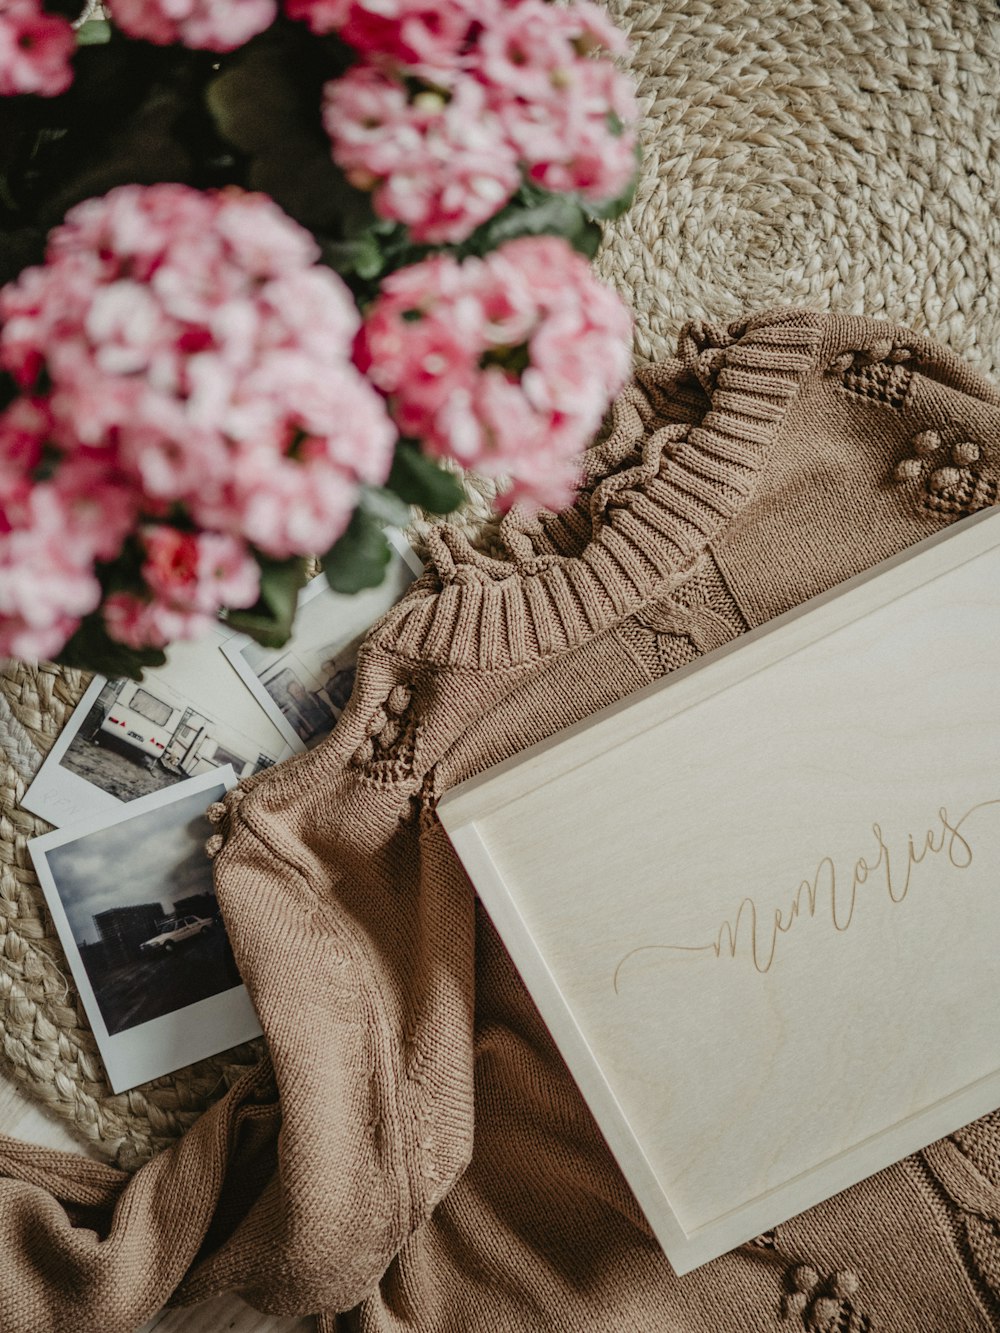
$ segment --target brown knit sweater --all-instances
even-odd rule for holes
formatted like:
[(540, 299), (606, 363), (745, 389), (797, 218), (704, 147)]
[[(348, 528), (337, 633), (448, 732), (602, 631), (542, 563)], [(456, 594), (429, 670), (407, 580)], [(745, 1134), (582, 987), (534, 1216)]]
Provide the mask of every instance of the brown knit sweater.
[(985, 1119), (678, 1280), (661, 1254), (433, 813), (440, 792), (998, 497), (1000, 393), (942, 348), (905, 330), (867, 319), (769, 312), (733, 327), (688, 326), (674, 360), (643, 372), (617, 403), (612, 434), (588, 456), (589, 488), (566, 514), (505, 520), (503, 558), (479, 555), (451, 528), (433, 534), (429, 570), (368, 636), (350, 705), (324, 746), (243, 783), (215, 813), (226, 842), (216, 862), (218, 892), (237, 958), (265, 1031), (270, 1059), (241, 1080), (183, 1139), (133, 1176), (69, 1155), (0, 1139), (0, 1328), (6, 1333), (128, 1333), (170, 1298), (192, 1302), (233, 1287), (261, 1309), (281, 1313), (324, 1311), (320, 1329), (423, 1333), (747, 1333), (800, 1328), (848, 1333), (981, 1333), (1000, 1326), (1000, 1116)]

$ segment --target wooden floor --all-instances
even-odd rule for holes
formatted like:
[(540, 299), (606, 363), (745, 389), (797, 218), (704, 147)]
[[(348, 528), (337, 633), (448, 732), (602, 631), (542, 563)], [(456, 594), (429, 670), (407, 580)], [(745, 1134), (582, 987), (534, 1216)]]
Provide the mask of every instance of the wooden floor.
[[(137, 1333), (199, 1333), (314, 1333), (315, 1321), (311, 1318), (281, 1318), (259, 1314), (235, 1296), (221, 1298), (183, 1309), (161, 1312), (144, 1325)], [(86, 1149), (63, 1121), (47, 1113), (43, 1108), (27, 1098), (18, 1088), (0, 1076), (0, 1131), (38, 1144), (80, 1152)]]

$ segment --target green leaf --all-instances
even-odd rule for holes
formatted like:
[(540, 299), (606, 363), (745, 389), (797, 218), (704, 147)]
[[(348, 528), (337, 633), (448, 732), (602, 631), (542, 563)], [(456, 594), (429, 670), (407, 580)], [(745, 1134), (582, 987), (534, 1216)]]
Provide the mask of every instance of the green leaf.
[(374, 232), (369, 229), (356, 238), (342, 242), (327, 242), (323, 247), (323, 260), (337, 272), (344, 275), (355, 274), (362, 279), (367, 281), (375, 278), (381, 273), (384, 266), (384, 259)]
[(568, 238), (573, 247), (589, 260), (594, 258), (600, 246), (603, 236), (600, 224), (590, 219), (585, 219), (578, 231)]
[(334, 591), (349, 594), (381, 584), (392, 553), (391, 548), (378, 522), (359, 508), (355, 510), (347, 529), (338, 541), (320, 560), (329, 585)]
[(258, 613), (252, 609), (236, 611), (230, 610), (225, 617), (226, 624), (233, 629), (245, 634), (266, 648), (279, 649), (287, 643), (291, 635), (291, 625), (281, 626), (265, 612)]
[(232, 628), (247, 634), (265, 647), (278, 648), (284, 646), (291, 634), (298, 603), (298, 594), (306, 580), (306, 562), (298, 557), (283, 561), (274, 561), (258, 555), (261, 571), (261, 592), (257, 603), (249, 609), (230, 609), (226, 615), (226, 623)]
[(294, 619), (299, 590), (305, 585), (307, 574), (306, 561), (299, 556), (283, 561), (261, 560), (261, 598), (276, 618), (290, 622)]
[(390, 490), (383, 487), (366, 486), (362, 487), (359, 504), (363, 512), (377, 522), (401, 528), (409, 524), (411, 520), (410, 506)]
[(83, 23), (76, 31), (77, 44), (81, 47), (85, 46), (104, 45), (111, 41), (112, 33), (111, 23), (104, 19), (90, 19)]
[(298, 124), (300, 115), (298, 94), (280, 64), (281, 51), (262, 43), (248, 48), (227, 64), (221, 73), (209, 83), (205, 91), (205, 101), (221, 135), (242, 151), (251, 155), (271, 147), (279, 147), (287, 131)]
[(447, 514), (457, 509), (464, 499), (464, 491), (458, 478), (421, 453), (415, 445), (402, 441), (396, 449), (391, 470), (386, 483), (387, 487), (408, 504), (416, 505), (433, 514)]
[(474, 234), (476, 238), (475, 253), (482, 254), (514, 238), (527, 235), (553, 234), (569, 238), (580, 229), (583, 218), (580, 206), (571, 196), (558, 194), (544, 194), (534, 202), (525, 204), (516, 200), (498, 213)]
[(116, 642), (109, 637), (99, 614), (95, 613), (84, 618), (75, 634), (71, 637), (55, 660), (58, 664), (97, 672), (112, 678), (143, 679), (143, 669), (164, 665), (167, 655), (160, 649), (132, 649)]

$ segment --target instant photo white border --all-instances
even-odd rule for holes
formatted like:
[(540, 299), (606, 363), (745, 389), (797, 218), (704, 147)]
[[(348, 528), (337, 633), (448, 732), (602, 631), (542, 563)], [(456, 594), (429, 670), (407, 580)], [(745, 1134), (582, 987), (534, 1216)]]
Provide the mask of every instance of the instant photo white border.
[[(546, 788), (614, 750), (627, 766), (629, 742), (830, 635), (962, 566), (986, 556), (996, 573), (996, 603), (987, 603), (989, 615), (1000, 611), (1000, 510), (992, 509), (967, 518), (680, 670), (454, 788), (438, 803), (439, 816), (666, 1254), (679, 1276), (811, 1207), (1000, 1106), (1000, 1067), (842, 1151), (835, 1149), (816, 1166), (686, 1232), (635, 1129), (623, 1111), (613, 1084), (570, 1005), (547, 959), (516, 904), (511, 885), (517, 884), (521, 901), (577, 887), (518, 878), (518, 855), (524, 840), (510, 831), (513, 811), (489, 845), (491, 820), (514, 802), (540, 798)], [(628, 901), (627, 868), (621, 883), (609, 888), (611, 903)], [(935, 671), (933, 644), (928, 643), (924, 668)], [(848, 736), (843, 741), (845, 755), (858, 738)], [(997, 996), (989, 994), (983, 1002), (992, 1006)], [(642, 781), (629, 767), (629, 781)]]
[[(102, 816), (133, 805), (132, 801), (126, 802), (62, 764), (64, 757), (109, 678), (97, 674), (88, 687), (46, 756), (20, 803), (24, 809), (59, 827)], [(222, 660), (221, 650), (234, 633), (221, 624), (212, 627), (198, 642), (182, 644), (186, 657), (198, 653), (201, 670)], [(271, 736), (256, 737), (244, 731), (242, 724), (232, 727), (277, 763), (291, 755), (281, 730), (275, 728), (271, 722)], [(166, 666), (148, 671), (144, 683), (154, 690), (158, 672), (170, 673), (167, 680), (174, 692), (185, 696), (193, 707), (198, 707), (197, 682), (173, 684), (171, 678), (182, 671), (171, 671), (173, 665), (169, 660)], [(168, 790), (187, 779), (180, 778), (163, 790)], [(257, 721), (257, 712), (254, 708), (252, 720)], [(234, 697), (243, 691), (234, 689)], [(249, 713), (245, 725), (251, 725)], [(233, 686), (238, 685), (234, 674)]]
[(28, 849), (96, 1040), (112, 1091), (117, 1094), (262, 1035), (260, 1026), (246, 988), (241, 984), (113, 1035), (108, 1032), (48, 862), (48, 852), (189, 797), (201, 791), (229, 790), (237, 784), (232, 767), (227, 765), (125, 804), (119, 803), (116, 814), (52, 832), (28, 841)]
[[(245, 647), (254, 644), (254, 640), (245, 634), (236, 634), (221, 646), (221, 650), (291, 750), (303, 754), (308, 748), (266, 689), (260, 677), (244, 656)], [(424, 566), (410, 544), (398, 529), (389, 528), (385, 535), (405, 566), (417, 577), (424, 572)], [(327, 595), (337, 598), (343, 597), (345, 603), (351, 603), (351, 595), (337, 593), (330, 589), (325, 577), (322, 573), (314, 577), (299, 593), (299, 609), (321, 595)], [(276, 656), (293, 649), (295, 630), (293, 625), (292, 637), (282, 649), (273, 650)], [(395, 603), (396, 598), (382, 606), (379, 615), (390, 609)], [(359, 626), (357, 634), (363, 634), (367, 626)], [(379, 588), (368, 590), (377, 594)]]

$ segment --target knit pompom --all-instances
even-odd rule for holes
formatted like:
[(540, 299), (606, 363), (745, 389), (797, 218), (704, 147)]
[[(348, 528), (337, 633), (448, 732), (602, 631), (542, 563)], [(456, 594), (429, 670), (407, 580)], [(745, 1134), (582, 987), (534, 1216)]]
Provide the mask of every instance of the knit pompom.
[(841, 1299), (846, 1299), (856, 1294), (860, 1284), (860, 1278), (853, 1270), (845, 1269), (835, 1271), (828, 1283), (830, 1294)]
[(955, 444), (952, 449), (952, 458), (956, 464), (968, 465), (980, 460), (980, 447), (972, 441), (964, 441)]
[(788, 1274), (787, 1281), (790, 1290), (794, 1292), (809, 1292), (816, 1286), (819, 1280), (819, 1276), (815, 1269), (808, 1265), (802, 1264), (793, 1268)]
[(933, 472), (929, 479), (929, 485), (931, 489), (938, 492), (953, 489), (961, 483), (962, 475), (958, 468), (952, 467), (942, 467)]
[(817, 1330), (825, 1330), (837, 1316), (840, 1310), (840, 1301), (833, 1297), (823, 1296), (816, 1299), (813, 1303), (810, 1311), (809, 1322), (810, 1327)]
[(793, 1292), (783, 1295), (781, 1303), (781, 1314), (783, 1319), (790, 1319), (802, 1316), (808, 1302), (808, 1296), (803, 1292)]
[(925, 457), (935, 452), (941, 446), (941, 438), (937, 431), (931, 430), (925, 430), (913, 437), (911, 444), (914, 451), (919, 457)]

